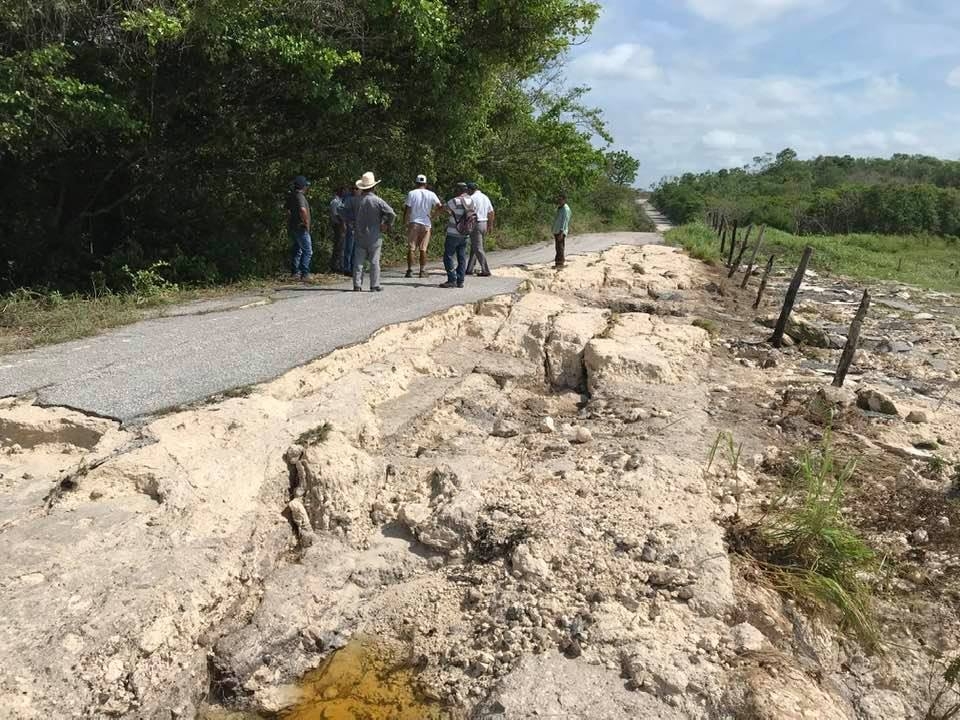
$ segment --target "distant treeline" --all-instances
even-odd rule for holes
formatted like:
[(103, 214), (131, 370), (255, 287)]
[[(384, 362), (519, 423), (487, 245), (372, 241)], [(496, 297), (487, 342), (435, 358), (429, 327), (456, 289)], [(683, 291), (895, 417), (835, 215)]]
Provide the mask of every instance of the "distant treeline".
[(824, 156), (801, 162), (793, 150), (786, 149), (774, 156), (769, 154), (755, 158), (752, 166), (664, 179), (653, 193), (653, 203), (675, 223), (684, 223), (698, 217), (708, 209), (719, 209), (730, 218), (745, 223), (763, 223), (795, 234), (836, 234), (859, 233), (960, 235), (960, 162), (927, 157), (898, 154), (889, 159), (856, 158), (849, 156)]

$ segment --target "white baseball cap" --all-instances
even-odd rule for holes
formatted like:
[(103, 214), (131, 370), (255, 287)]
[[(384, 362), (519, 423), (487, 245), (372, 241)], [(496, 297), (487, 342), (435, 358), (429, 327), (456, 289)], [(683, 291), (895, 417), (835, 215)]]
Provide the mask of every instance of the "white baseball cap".
[(426, 184), (427, 182), (427, 177), (423, 174), (419, 174), (416, 178), (416, 184)]

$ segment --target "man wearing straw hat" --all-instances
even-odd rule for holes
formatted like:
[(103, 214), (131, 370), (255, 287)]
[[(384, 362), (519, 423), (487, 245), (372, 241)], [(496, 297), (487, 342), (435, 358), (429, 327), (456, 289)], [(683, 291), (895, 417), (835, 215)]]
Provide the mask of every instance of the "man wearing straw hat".
[(366, 259), (370, 264), (370, 290), (376, 292), (381, 291), (380, 280), (380, 261), (382, 246), (382, 232), (388, 231), (392, 226), (396, 217), (394, 210), (382, 199), (375, 194), (374, 190), (380, 181), (376, 179), (373, 172), (366, 172), (355, 184), (362, 194), (355, 202), (355, 242), (353, 266), (353, 288), (355, 292), (362, 290), (363, 264)]

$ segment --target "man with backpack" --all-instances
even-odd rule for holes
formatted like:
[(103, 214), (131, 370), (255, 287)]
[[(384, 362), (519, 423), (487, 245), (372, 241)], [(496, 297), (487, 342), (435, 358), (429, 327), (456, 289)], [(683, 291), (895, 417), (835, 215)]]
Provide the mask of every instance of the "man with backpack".
[[(461, 182), (456, 185), (454, 198), (446, 203), (445, 210), (449, 215), (445, 238), (443, 262), (447, 275), (447, 281), (439, 286), (442, 288), (463, 288), (466, 268), (466, 251), (467, 243), (477, 225), (477, 216), (475, 204), (469, 194), (466, 183)], [(458, 263), (454, 269), (454, 254)]]

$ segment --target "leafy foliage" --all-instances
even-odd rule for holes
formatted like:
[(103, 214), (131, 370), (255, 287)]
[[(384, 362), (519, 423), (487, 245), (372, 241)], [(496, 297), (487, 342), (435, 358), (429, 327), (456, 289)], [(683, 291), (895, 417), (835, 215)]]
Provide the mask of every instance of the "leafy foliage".
[[(122, 0), (111, 5), (89, 0), (23, 2), (0, 0), (0, 258), (0, 290), (29, 285), (86, 291), (95, 272), (112, 288), (126, 281), (125, 266), (134, 272), (164, 261), (169, 282), (214, 281), (272, 272), (282, 265), (288, 242), (283, 229), (282, 198), (291, 176), (306, 173), (318, 188), (331, 188), (372, 169), (385, 180), (383, 193), (394, 202), (417, 172), (435, 179), (441, 192), (457, 180), (471, 177), (485, 186), (504, 220), (549, 210), (549, 200), (560, 187), (590, 196), (605, 175), (606, 159), (591, 139), (610, 140), (598, 111), (582, 106), (583, 88), (564, 89), (543, 80), (543, 70), (557, 67), (570, 43), (590, 32), (599, 6), (588, 0), (356, 0)], [(318, 240), (324, 236), (322, 196), (314, 198)]]
[(960, 161), (947, 161), (926, 156), (894, 155), (890, 160), (827, 156), (800, 162), (794, 150), (788, 148), (775, 155), (758, 156), (750, 166), (664, 179), (653, 193), (653, 202), (675, 223), (686, 223), (699, 216), (708, 208), (720, 208), (729, 219), (747, 223), (764, 224), (798, 234), (870, 233), (903, 234), (926, 233), (953, 236), (960, 236)]

